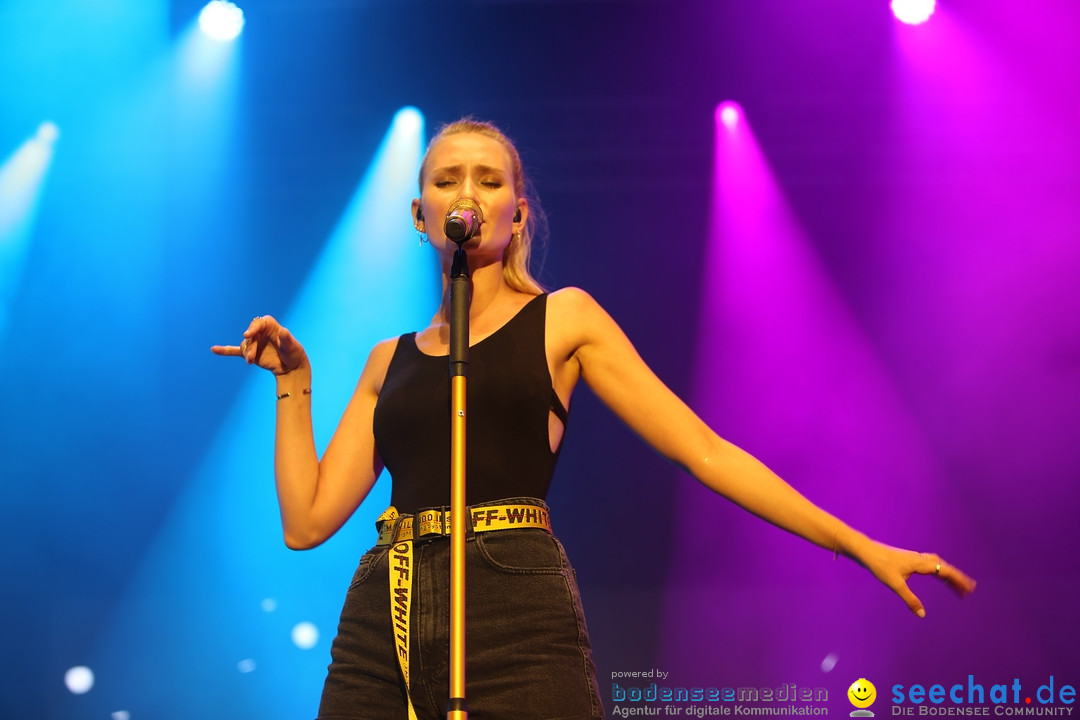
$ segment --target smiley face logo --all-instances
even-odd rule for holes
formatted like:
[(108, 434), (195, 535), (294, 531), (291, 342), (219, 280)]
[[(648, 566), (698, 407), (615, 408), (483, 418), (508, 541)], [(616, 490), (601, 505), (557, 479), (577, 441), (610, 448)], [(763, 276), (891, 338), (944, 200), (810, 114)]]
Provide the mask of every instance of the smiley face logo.
[(876, 688), (872, 683), (864, 678), (860, 678), (849, 687), (847, 693), (849, 700), (855, 708), (864, 709), (872, 705), (876, 698)]

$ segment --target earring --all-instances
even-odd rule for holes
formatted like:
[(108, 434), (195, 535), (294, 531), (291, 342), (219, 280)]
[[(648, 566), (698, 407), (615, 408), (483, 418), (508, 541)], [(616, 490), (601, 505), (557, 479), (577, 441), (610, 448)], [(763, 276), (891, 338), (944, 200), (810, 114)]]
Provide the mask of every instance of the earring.
[(419, 247), (422, 247), (427, 240), (426, 236), (423, 231), (422, 227), (418, 224), (416, 227), (417, 232), (419, 241)]

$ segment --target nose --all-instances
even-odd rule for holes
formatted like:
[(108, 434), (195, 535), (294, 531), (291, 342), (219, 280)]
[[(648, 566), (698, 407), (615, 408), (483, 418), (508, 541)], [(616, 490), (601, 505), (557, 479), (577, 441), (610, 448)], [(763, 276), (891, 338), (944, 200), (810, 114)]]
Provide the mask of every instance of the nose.
[(475, 181), (471, 176), (467, 176), (461, 184), (458, 196), (458, 199), (465, 199), (476, 200)]

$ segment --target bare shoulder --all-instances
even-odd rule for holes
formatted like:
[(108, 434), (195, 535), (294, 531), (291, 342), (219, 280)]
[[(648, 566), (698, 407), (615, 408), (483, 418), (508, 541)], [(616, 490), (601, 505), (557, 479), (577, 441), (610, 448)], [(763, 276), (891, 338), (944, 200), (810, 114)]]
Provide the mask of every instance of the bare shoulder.
[(597, 334), (609, 330), (615, 324), (608, 313), (587, 291), (577, 287), (566, 287), (550, 294), (548, 307), (549, 327), (566, 336), (578, 347), (595, 339)]
[(548, 314), (557, 319), (560, 326), (575, 328), (586, 328), (598, 317), (606, 317), (607, 313), (593, 297), (583, 289), (576, 287), (566, 287), (550, 293), (548, 300)]
[(389, 365), (396, 350), (399, 341), (399, 337), (392, 337), (376, 343), (370, 352), (359, 382), (360, 386), (366, 387), (378, 395), (381, 390)]
[(599, 307), (599, 305), (591, 295), (581, 288), (570, 286), (551, 292), (549, 295), (548, 303), (550, 308), (563, 310), (576, 311), (591, 306)]
[(369, 354), (368, 363), (370, 365), (374, 362), (383, 362), (387, 365), (395, 352), (400, 337), (396, 336), (382, 340), (375, 344)]
[(588, 292), (576, 287), (567, 287), (551, 294), (547, 321), (548, 343), (556, 358), (572, 359), (585, 371), (589, 365), (596, 369), (598, 360), (609, 358), (615, 361), (625, 353), (635, 353), (620, 327), (601, 305)]

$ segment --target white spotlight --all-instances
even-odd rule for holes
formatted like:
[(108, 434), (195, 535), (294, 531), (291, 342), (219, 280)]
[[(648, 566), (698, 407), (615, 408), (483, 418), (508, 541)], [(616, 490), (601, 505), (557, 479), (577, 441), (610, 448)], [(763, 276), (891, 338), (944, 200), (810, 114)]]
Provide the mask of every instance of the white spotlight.
[(69, 669), (65, 674), (64, 680), (67, 687), (72, 694), (84, 694), (90, 691), (94, 684), (94, 674), (88, 667), (82, 666), (77, 666)]
[(936, 4), (935, 0), (892, 0), (891, 5), (891, 9), (898, 20), (907, 24), (916, 25), (927, 21), (934, 12)]
[(419, 132), (423, 124), (423, 116), (418, 108), (411, 106), (407, 106), (398, 110), (393, 121), (396, 127), (406, 133), (412, 133)]
[(60, 132), (56, 124), (50, 121), (44, 121), (39, 127), (36, 134), (36, 139), (43, 143), (50, 145), (55, 143), (59, 137)]
[(201, 11), (199, 17), (199, 27), (207, 35), (213, 38), (224, 41), (230, 41), (239, 36), (245, 24), (244, 13), (238, 6), (227, 0), (211, 0)]
[(716, 120), (730, 130), (733, 130), (739, 122), (741, 114), (741, 108), (735, 101), (724, 101), (717, 106), (715, 114)]

